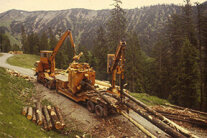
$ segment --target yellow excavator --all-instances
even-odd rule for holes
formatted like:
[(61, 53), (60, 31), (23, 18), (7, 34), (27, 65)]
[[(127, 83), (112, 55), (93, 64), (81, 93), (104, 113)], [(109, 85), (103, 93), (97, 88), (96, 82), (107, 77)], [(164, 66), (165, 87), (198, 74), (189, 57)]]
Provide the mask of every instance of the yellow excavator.
[(74, 55), (74, 61), (77, 57), (81, 58), (78, 56), (76, 56), (75, 47), (75, 45), (73, 39), (72, 34), (70, 30), (67, 30), (61, 37), (53, 51), (45, 51), (47, 50), (40, 51), (40, 61), (37, 61), (35, 64), (36, 67), (35, 72), (36, 72), (35, 74), (37, 77), (37, 81), (44, 84), (47, 87), (51, 89), (55, 88), (55, 74), (56, 76), (55, 67), (55, 57), (57, 53), (62, 45), (65, 39), (69, 36), (71, 45), (73, 49)]

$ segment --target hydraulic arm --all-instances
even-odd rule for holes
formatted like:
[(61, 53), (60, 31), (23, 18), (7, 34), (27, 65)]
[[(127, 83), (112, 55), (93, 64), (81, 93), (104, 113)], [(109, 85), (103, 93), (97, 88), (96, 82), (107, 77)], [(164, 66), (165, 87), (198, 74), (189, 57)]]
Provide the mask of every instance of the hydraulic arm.
[(119, 74), (121, 77), (121, 81), (120, 79), (121, 83), (120, 88), (121, 88), (121, 92), (123, 91), (124, 77), (124, 61), (125, 63), (124, 53), (126, 45), (126, 42), (124, 41), (120, 41), (120, 44), (118, 46), (115, 54), (109, 54), (108, 57), (108, 73), (112, 74), (112, 82), (111, 80), (112, 87), (112, 91), (116, 90), (115, 89), (116, 75), (117, 74)]
[(38, 61), (35, 63), (36, 69), (36, 73), (38, 82), (42, 82), (45, 85), (50, 87), (54, 87), (55, 85), (54, 79), (55, 75), (55, 57), (57, 53), (62, 45), (65, 39), (69, 36), (71, 45), (73, 49), (74, 55), (76, 58), (75, 45), (73, 39), (72, 34), (70, 30), (67, 30), (61, 37), (54, 49), (53, 51), (40, 51), (40, 61)]
[(59, 50), (59, 49), (62, 45), (64, 41), (67, 37), (68, 36), (69, 36), (71, 45), (73, 49), (74, 55), (75, 56), (76, 55), (75, 50), (75, 45), (73, 39), (72, 34), (70, 30), (67, 30), (62, 36), (54, 49), (52, 54), (49, 59), (50, 67), (51, 75), (54, 75), (55, 69), (55, 57), (57, 53)]

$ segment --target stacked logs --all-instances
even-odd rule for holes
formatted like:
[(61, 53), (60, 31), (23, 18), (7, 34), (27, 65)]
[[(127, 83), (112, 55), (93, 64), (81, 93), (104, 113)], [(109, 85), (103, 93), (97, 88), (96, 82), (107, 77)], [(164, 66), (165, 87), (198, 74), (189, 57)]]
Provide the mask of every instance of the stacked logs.
[(52, 105), (47, 106), (43, 106), (39, 103), (41, 102), (37, 102), (35, 107), (23, 107), (22, 111), (22, 115), (26, 116), (27, 119), (30, 120), (38, 125), (43, 127), (46, 130), (51, 130), (53, 129), (60, 130), (64, 129), (65, 125), (65, 123), (61, 112), (59, 108), (55, 106), (55, 107), (50, 106)]

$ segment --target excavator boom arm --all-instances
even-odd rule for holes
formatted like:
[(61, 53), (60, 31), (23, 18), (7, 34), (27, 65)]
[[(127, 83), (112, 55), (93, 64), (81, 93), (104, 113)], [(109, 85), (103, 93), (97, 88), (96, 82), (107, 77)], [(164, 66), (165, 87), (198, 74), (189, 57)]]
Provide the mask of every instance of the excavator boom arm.
[(112, 88), (115, 88), (115, 83), (116, 79), (117, 69), (119, 69), (119, 74), (121, 74), (121, 92), (123, 89), (124, 73), (124, 59), (125, 61), (124, 56), (124, 51), (126, 46), (126, 42), (124, 41), (120, 41), (120, 43), (117, 48), (113, 61), (111, 67), (109, 67), (109, 73), (113, 74), (112, 75)]
[(110, 72), (114, 72), (112, 71), (116, 70), (117, 67), (119, 62), (122, 57), (123, 52), (122, 54), (124, 47), (125, 49), (126, 43), (127, 42), (121, 41), (120, 44), (117, 49), (114, 59), (112, 66), (110, 69)]
[(75, 51), (75, 45), (73, 39), (72, 34), (70, 30), (67, 30), (62, 36), (58, 42), (55, 48), (54, 49), (52, 54), (50, 58), (50, 61), (54, 61), (52, 60), (54, 59), (56, 55), (59, 50), (59, 49), (63, 43), (64, 41), (67, 37), (68, 35), (70, 37), (71, 47), (72, 45), (74, 52), (74, 56), (76, 54)]

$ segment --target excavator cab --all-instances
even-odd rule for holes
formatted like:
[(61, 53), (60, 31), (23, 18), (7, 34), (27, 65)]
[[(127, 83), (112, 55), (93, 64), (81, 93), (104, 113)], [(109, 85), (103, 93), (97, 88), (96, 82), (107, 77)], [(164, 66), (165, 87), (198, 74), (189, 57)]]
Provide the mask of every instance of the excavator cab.
[(44, 51), (40, 51), (40, 61), (45, 64), (50, 64), (48, 63), (50, 56), (51, 56), (53, 51), (49, 51), (43, 50)]

